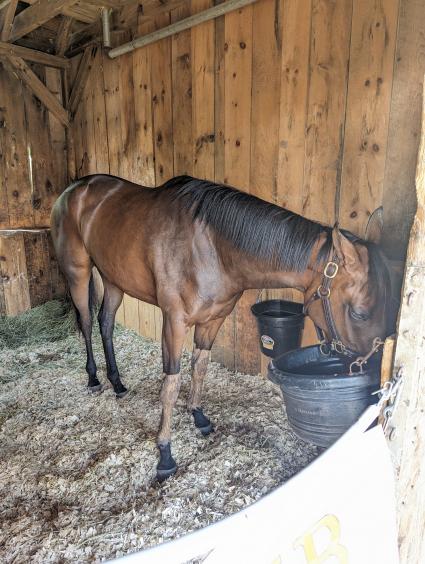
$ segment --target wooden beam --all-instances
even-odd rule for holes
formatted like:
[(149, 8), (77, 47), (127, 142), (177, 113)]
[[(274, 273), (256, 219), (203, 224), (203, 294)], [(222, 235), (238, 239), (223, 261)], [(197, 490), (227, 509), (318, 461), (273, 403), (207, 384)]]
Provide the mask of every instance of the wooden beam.
[(227, 1), (165, 27), (147, 35), (136, 38), (129, 42), (115, 48), (108, 52), (108, 56), (112, 59), (170, 36), (205, 22), (211, 20), (248, 5), (255, 3), (258, 0), (227, 0)]
[(77, 0), (39, 0), (31, 6), (27, 8), (15, 17), (11, 33), (10, 32), (9, 40), (13, 42), (34, 30), (42, 25), (47, 21), (62, 13), (63, 11), (77, 2)]
[(15, 15), (18, 0), (11, 0), (8, 5), (6, 9), (1, 37), (1, 41), (8, 41), (12, 28), (12, 26)]
[(63, 56), (67, 49), (69, 43), (73, 21), (73, 18), (66, 16), (64, 16), (59, 26), (56, 42), (55, 49), (56, 55)]
[(65, 15), (70, 16), (79, 21), (88, 24), (90, 24), (100, 18), (100, 12), (101, 8), (98, 6), (88, 4), (86, 1), (78, 1), (70, 6), (66, 6), (61, 12)]
[(68, 108), (72, 119), (75, 114), (82, 96), (97, 50), (97, 45), (86, 48), (80, 62), (72, 89), (70, 95)]
[(19, 79), (29, 87), (35, 95), (47, 108), (64, 126), (69, 127), (69, 118), (68, 113), (59, 102), (55, 96), (41, 81), (37, 76), (25, 62), (22, 58), (11, 55), (9, 55), (8, 60)]
[(402, 382), (397, 405), (391, 423), (394, 427), (390, 442), (395, 460), (398, 477), (396, 481), (397, 510), (399, 529), (400, 562), (423, 562), (425, 551), (425, 538), (423, 532), (423, 521), (425, 502), (425, 427), (423, 423), (425, 408), (425, 78), (424, 76), (423, 91), (422, 130), (417, 163), (416, 182), (417, 210), (411, 230), (406, 262), (403, 291), (394, 364), (394, 373), (401, 374)]
[(0, 41), (0, 57), (12, 55), (19, 57), (25, 60), (51, 67), (65, 69), (70, 66), (69, 60), (65, 58), (52, 55), (44, 52), (31, 49), (13, 44)]

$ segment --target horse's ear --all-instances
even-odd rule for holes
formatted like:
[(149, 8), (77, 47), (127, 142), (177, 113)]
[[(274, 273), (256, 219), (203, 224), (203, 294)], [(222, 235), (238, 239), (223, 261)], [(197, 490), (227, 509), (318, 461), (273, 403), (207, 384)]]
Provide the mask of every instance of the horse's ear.
[(345, 266), (347, 270), (358, 267), (361, 261), (358, 253), (354, 245), (339, 229), (337, 223), (333, 229), (332, 233), (333, 245), (336, 253), (341, 263)]
[(370, 216), (366, 227), (365, 234), (365, 239), (374, 243), (379, 244), (381, 240), (383, 229), (383, 206), (379, 206)]

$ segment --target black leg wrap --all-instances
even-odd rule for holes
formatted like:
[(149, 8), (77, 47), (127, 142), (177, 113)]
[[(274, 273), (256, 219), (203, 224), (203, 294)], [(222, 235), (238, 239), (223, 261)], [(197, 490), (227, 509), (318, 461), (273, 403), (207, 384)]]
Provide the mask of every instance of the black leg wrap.
[(201, 432), (205, 436), (209, 435), (213, 431), (213, 427), (210, 421), (203, 413), (202, 408), (197, 408), (192, 410), (192, 414), (194, 418), (195, 425)]
[(117, 398), (122, 398), (126, 396), (128, 392), (127, 388), (123, 385), (121, 384), (118, 386), (114, 386), (114, 390)]
[(162, 482), (163, 481), (175, 473), (177, 469), (177, 465), (171, 454), (171, 450), (170, 443), (164, 444), (158, 444), (158, 448), (160, 453), (160, 460), (157, 466), (157, 477), (158, 481)]
[(102, 390), (102, 386), (96, 376), (91, 376), (93, 377), (89, 377), (88, 387), (88, 391), (91, 393), (97, 392)]

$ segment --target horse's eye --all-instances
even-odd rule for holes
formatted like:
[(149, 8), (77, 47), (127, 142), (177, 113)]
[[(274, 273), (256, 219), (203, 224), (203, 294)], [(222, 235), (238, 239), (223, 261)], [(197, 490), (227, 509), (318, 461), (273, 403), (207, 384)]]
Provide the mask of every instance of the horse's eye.
[(366, 321), (368, 320), (370, 316), (367, 312), (361, 311), (357, 311), (350, 307), (349, 309), (349, 313), (352, 319), (356, 320), (357, 321)]

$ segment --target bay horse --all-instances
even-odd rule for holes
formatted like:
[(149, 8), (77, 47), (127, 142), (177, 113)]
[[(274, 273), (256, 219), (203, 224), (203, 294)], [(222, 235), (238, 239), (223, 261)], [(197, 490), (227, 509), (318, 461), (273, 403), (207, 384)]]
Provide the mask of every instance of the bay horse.
[(85, 340), (87, 355), (88, 388), (92, 391), (101, 390), (91, 344), (92, 319), (90, 305), (92, 286), (92, 267), (96, 266), (103, 280), (104, 294), (98, 317), (106, 360), (107, 375), (117, 396), (122, 397), (126, 392), (116, 364), (112, 339), (115, 315), (125, 293), (161, 308), (163, 316), (162, 351), (164, 377), (160, 397), (162, 412), (157, 443), (160, 455), (157, 473), (159, 479), (165, 479), (177, 470), (171, 451), (171, 416), (180, 388), (180, 360), (185, 337), (190, 327), (195, 326), (191, 386), (188, 403), (196, 427), (207, 436), (213, 426), (201, 409), (201, 395), (211, 347), (222, 324), (246, 289), (277, 288), (295, 288), (304, 292), (308, 313), (323, 336), (348, 354), (367, 353), (374, 338), (386, 336), (386, 300), (389, 278), (382, 253), (375, 243), (362, 240), (347, 232), (325, 226), (231, 187), (186, 176), (177, 177), (154, 189), (141, 186), (115, 176), (96, 174), (76, 180), (60, 196), (53, 207), (51, 220), (52, 236), (59, 264), (67, 280), (81, 330)]

